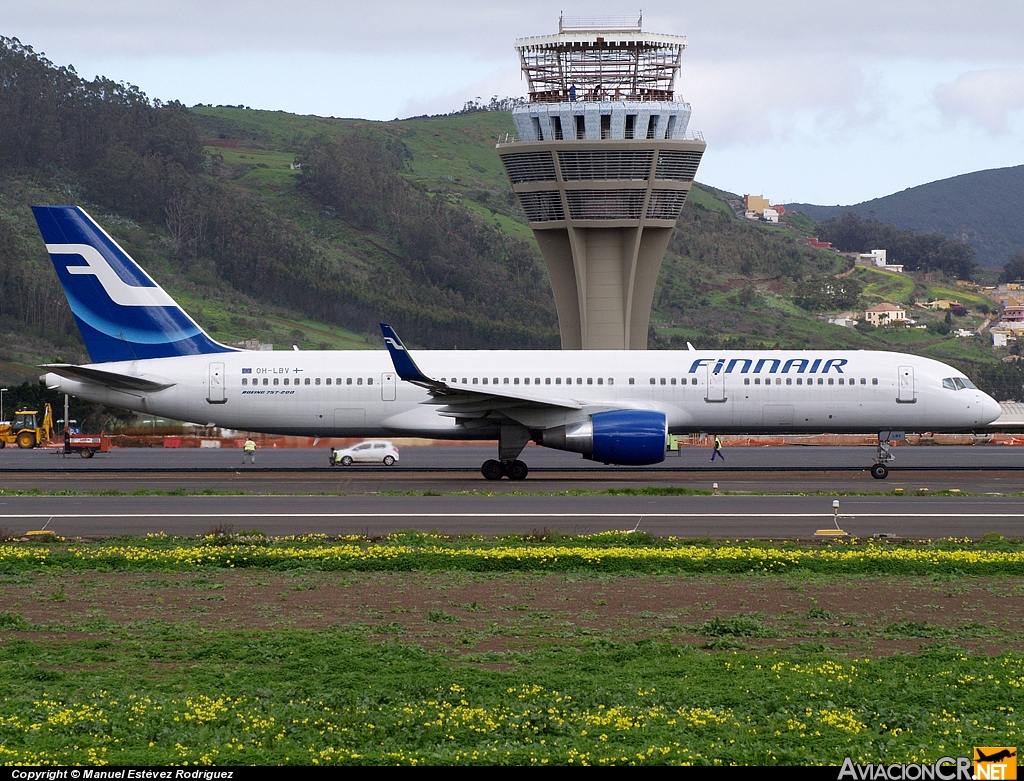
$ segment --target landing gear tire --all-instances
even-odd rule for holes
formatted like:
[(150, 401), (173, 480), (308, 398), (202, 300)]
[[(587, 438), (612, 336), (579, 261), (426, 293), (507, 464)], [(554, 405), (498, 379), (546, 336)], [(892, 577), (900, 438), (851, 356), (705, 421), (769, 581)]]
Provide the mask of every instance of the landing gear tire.
[(874, 479), (881, 480), (886, 479), (889, 473), (889, 469), (886, 465), (878, 463), (871, 467), (871, 475)]
[(499, 480), (504, 476), (505, 470), (503, 464), (496, 460), (491, 459), (484, 462), (481, 468), (482, 475), (488, 480)]
[(528, 468), (526, 464), (519, 460), (514, 460), (505, 464), (505, 472), (509, 479), (515, 481), (525, 480), (528, 474)]

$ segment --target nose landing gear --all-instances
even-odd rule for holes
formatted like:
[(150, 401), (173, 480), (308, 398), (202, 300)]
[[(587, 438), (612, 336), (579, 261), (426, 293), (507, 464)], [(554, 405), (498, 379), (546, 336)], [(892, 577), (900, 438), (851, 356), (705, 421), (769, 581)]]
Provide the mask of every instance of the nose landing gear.
[(880, 431), (878, 435), (878, 442), (876, 456), (876, 463), (870, 468), (871, 475), (874, 479), (883, 480), (888, 476), (889, 470), (887, 463), (892, 461), (896, 458), (891, 452), (891, 443), (895, 441), (903, 440), (905, 435), (903, 431)]

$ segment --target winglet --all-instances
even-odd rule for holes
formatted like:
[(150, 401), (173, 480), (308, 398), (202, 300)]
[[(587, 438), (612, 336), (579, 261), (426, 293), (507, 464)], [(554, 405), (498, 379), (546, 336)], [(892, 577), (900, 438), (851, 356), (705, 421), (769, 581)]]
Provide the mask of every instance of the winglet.
[(427, 377), (418, 367), (408, 352), (397, 333), (390, 324), (380, 323), (384, 340), (391, 357), (398, 376), (403, 380), (431, 390), (443, 390), (447, 388), (445, 384)]

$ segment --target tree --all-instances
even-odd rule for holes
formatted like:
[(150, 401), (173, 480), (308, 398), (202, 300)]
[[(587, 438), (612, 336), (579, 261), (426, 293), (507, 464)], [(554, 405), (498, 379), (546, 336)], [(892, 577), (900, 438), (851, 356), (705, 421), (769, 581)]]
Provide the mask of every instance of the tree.
[(1024, 252), (1018, 252), (1010, 257), (1004, 267), (999, 279), (999, 283), (1006, 283), (1024, 280)]

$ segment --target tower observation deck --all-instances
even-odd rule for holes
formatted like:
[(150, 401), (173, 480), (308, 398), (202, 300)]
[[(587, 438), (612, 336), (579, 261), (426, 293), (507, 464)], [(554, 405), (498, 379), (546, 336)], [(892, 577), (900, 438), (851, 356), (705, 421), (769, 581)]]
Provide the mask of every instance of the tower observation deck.
[(705, 147), (702, 136), (687, 132), (691, 105), (675, 98), (675, 84), (686, 37), (642, 32), (640, 21), (560, 19), (558, 34), (517, 39), (515, 44), (529, 88), (529, 102), (512, 110), (517, 135), (498, 142), (497, 151), (544, 256), (554, 291), (563, 349), (645, 349), (655, 283), (673, 229), (691, 187)]

